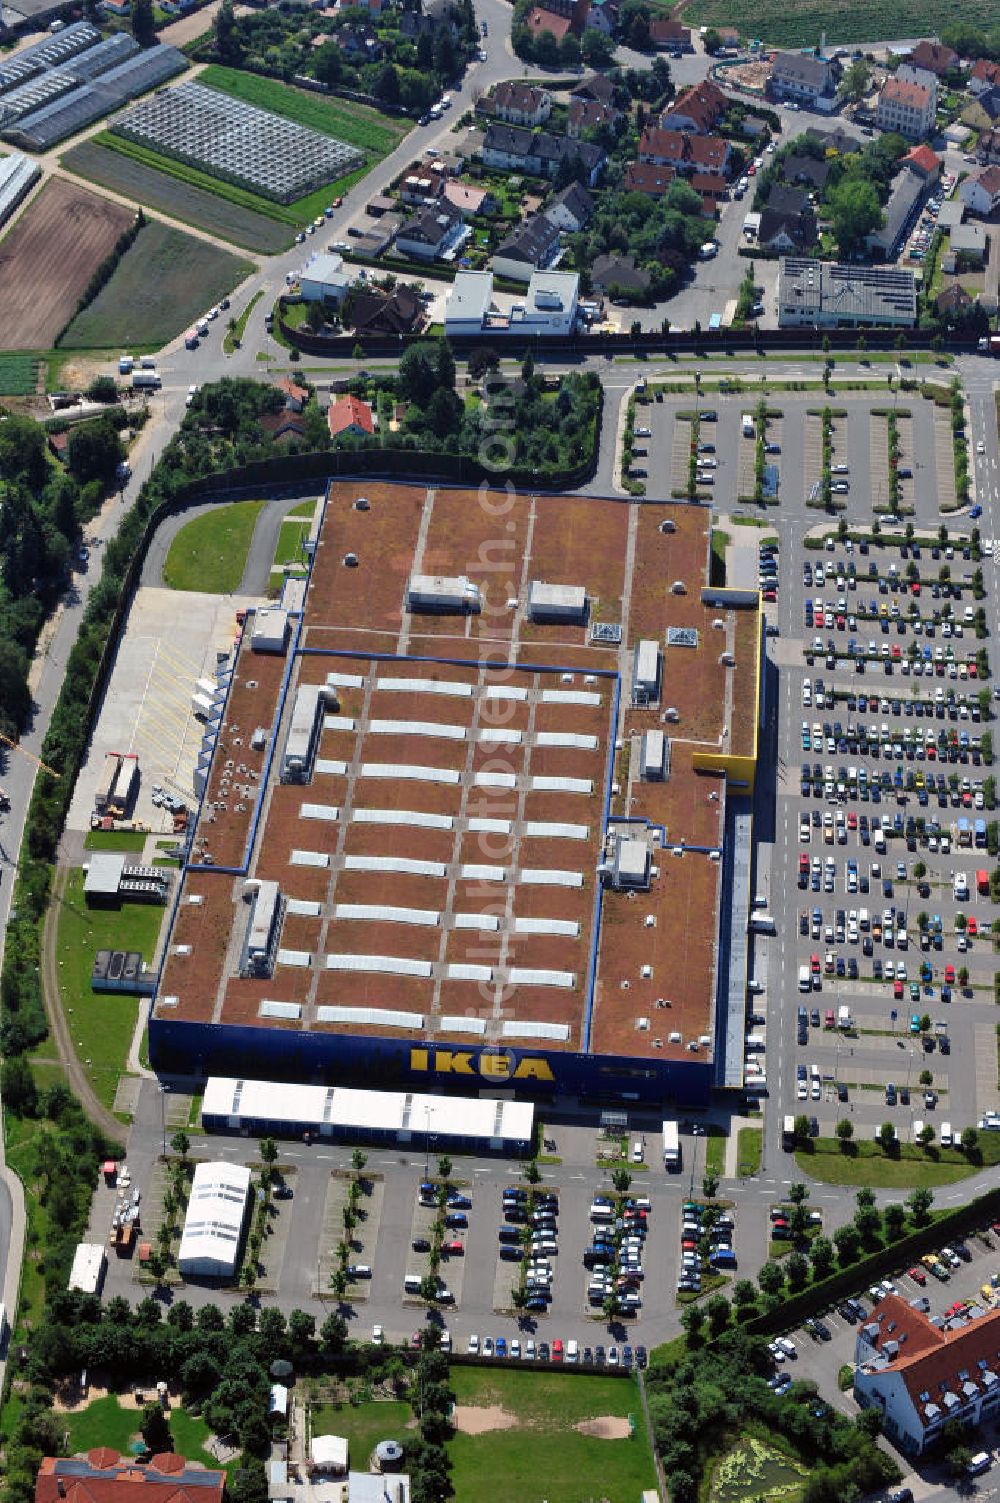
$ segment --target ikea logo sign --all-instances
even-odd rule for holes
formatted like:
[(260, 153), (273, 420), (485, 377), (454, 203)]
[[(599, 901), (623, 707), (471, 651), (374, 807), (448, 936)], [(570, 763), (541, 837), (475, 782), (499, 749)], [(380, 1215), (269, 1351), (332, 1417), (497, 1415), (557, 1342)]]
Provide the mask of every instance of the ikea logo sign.
[(414, 1047), (410, 1053), (410, 1069), (419, 1073), (450, 1074), (473, 1077), (478, 1076), (496, 1082), (533, 1080), (554, 1084), (555, 1078), (547, 1059), (536, 1056), (524, 1056), (519, 1059), (509, 1051), (499, 1050), (469, 1051), (440, 1048), (431, 1049)]

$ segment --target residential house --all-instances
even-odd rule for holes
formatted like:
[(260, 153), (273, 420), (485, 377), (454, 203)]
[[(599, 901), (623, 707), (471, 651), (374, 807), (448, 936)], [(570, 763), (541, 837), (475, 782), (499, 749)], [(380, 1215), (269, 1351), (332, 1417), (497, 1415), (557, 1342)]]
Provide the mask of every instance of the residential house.
[(908, 65), (930, 73), (941, 79), (959, 65), (959, 55), (955, 50), (938, 42), (923, 40), (913, 49), (906, 61)]
[(332, 38), (352, 63), (360, 64), (377, 61), (382, 57), (383, 47), (374, 29), (363, 23), (340, 28), (334, 33)]
[(979, 136), (976, 146), (976, 153), (977, 161), (982, 165), (1000, 165), (1000, 129), (994, 129), (983, 133)]
[(586, 227), (593, 215), (594, 203), (589, 193), (579, 184), (575, 182), (562, 189), (544, 210), (545, 217), (564, 233), (577, 233)]
[[(987, 237), (985, 227), (980, 223), (965, 223), (950, 231), (948, 255), (954, 259), (954, 268), (959, 270), (964, 266), (980, 266), (984, 264), (987, 253)], [(943, 269), (948, 270), (943, 257), (942, 263)]]
[(673, 167), (662, 167), (647, 163), (631, 162), (626, 165), (625, 186), (627, 191), (643, 193), (651, 197), (661, 197), (667, 190), (671, 183), (677, 179), (677, 173)]
[(378, 288), (356, 284), (350, 300), (347, 321), (358, 334), (385, 335), (408, 335), (419, 331), (425, 320), (424, 306), (418, 294), (407, 288), (397, 288), (390, 293)]
[(531, 86), (518, 81), (499, 82), (489, 97), (492, 101), (494, 117), (507, 123), (534, 128), (543, 124), (551, 113), (553, 102), (551, 94), (545, 89)]
[(482, 332), (492, 305), (493, 287), (493, 272), (461, 270), (457, 274), (445, 300), (444, 331), (447, 338), (464, 335), (475, 336)]
[(653, 46), (660, 50), (665, 50), (675, 55), (692, 52), (693, 48), (690, 29), (678, 21), (670, 19), (654, 19), (649, 22), (650, 38)]
[(376, 219), (370, 219), (361, 227), (351, 227), (356, 230), (351, 239), (351, 247), (354, 254), (366, 258), (373, 259), (387, 252), (402, 224), (401, 215), (394, 213), (385, 213)]
[(881, 90), (876, 111), (876, 122), (880, 130), (897, 132), (910, 140), (922, 140), (932, 132), (935, 120), (935, 104), (931, 90), (925, 86), (890, 77)]
[(294, 413), (286, 410), (275, 414), (263, 414), (259, 420), (261, 427), (274, 444), (282, 445), (305, 440), (306, 428), (303, 419)]
[(404, 9), (400, 15), (399, 26), (401, 34), (411, 40), (415, 40), (423, 33), (433, 35), (437, 28), (443, 25), (447, 25), (453, 36), (457, 36), (458, 28), (451, 0), (425, 0), (422, 11)]
[(281, 378), (274, 383), (275, 388), (285, 396), (285, 410), (294, 414), (300, 414), (309, 400), (309, 393), (306, 388), (296, 383), (292, 377), (286, 376)]
[(710, 80), (706, 79), (693, 86), (682, 91), (661, 114), (658, 122), (661, 128), (707, 135), (711, 132), (725, 114), (730, 102), (727, 96)]
[(813, 258), (785, 256), (780, 261), (778, 289), (778, 327), (883, 327), (898, 328), (913, 327), (916, 320), (916, 291), (913, 273), (893, 268), (826, 262)]
[(726, 179), (716, 174), (695, 172), (686, 181), (691, 188), (701, 195), (704, 213), (712, 218), (728, 196), (728, 184)]
[(657, 166), (673, 166), (677, 172), (710, 174), (724, 177), (728, 175), (731, 158), (731, 145), (723, 138), (688, 134), (684, 132), (647, 127), (640, 138), (639, 162)]
[(399, 184), (399, 196), (404, 203), (412, 207), (433, 206), (443, 194), (447, 178), (444, 173), (436, 170), (433, 165), (422, 163), (414, 163), (405, 174)]
[(858, 139), (838, 125), (830, 130), (823, 130), (811, 127), (806, 131), (806, 135), (820, 144), (826, 153), (842, 155), (856, 153), (859, 149)]
[(767, 203), (761, 213), (757, 239), (762, 248), (769, 251), (801, 252), (812, 248), (817, 238), (816, 218), (807, 194), (802, 188), (778, 184), (772, 187)]
[(597, 101), (574, 98), (569, 103), (567, 133), (570, 139), (579, 140), (585, 130), (607, 127), (613, 128), (622, 119), (622, 112), (616, 108)]
[(345, 269), (342, 256), (337, 253), (317, 253), (307, 263), (299, 276), (299, 294), (305, 302), (316, 301), (340, 305), (352, 283), (352, 275)]
[(829, 59), (796, 52), (782, 52), (773, 58), (769, 83), (770, 92), (776, 99), (796, 102), (810, 109), (830, 114), (836, 107), (836, 89), (839, 78), (839, 67)]
[(884, 1433), (893, 1444), (910, 1455), (920, 1455), (937, 1443), (950, 1421), (965, 1431), (996, 1420), (1000, 1408), (1000, 1309), (994, 1307), (972, 1319), (935, 1321), (897, 1295), (889, 1295), (875, 1305), (856, 1335), (854, 1397), (861, 1408), (875, 1408), (881, 1416)]
[(94, 1447), (83, 1457), (43, 1457), (36, 1476), (35, 1503), (141, 1503), (156, 1503), (178, 1503), (178, 1499), (196, 1494), (201, 1503), (222, 1503), (226, 1475), (223, 1471), (202, 1469), (175, 1452), (156, 1453), (148, 1463), (140, 1463), (134, 1456), (124, 1457), (110, 1447)]
[(604, 149), (592, 143), (573, 141), (564, 136), (557, 136), (542, 131), (533, 133), (525, 128), (492, 122), (484, 134), (481, 152), (483, 163), (488, 166), (523, 172), (536, 176), (555, 177), (564, 162), (578, 162), (591, 187), (595, 185), (606, 160)]
[(598, 100), (603, 103), (610, 104), (614, 101), (615, 86), (612, 80), (604, 75), (598, 74), (593, 74), (584, 77), (581, 81), (572, 91), (572, 97)]
[(523, 220), (498, 246), (492, 258), (493, 269), (496, 274), (527, 283), (534, 270), (550, 265), (559, 247), (560, 233), (558, 226), (541, 213)]
[(993, 165), (973, 172), (960, 183), (958, 191), (960, 198), (970, 212), (982, 217), (988, 217), (994, 214), (1000, 206), (1000, 166)]
[(449, 181), (444, 188), (444, 198), (455, 207), (464, 218), (480, 215), (490, 215), (496, 212), (496, 202), (490, 190), (478, 186), (457, 182)]
[(636, 265), (634, 257), (616, 252), (597, 257), (591, 269), (591, 285), (596, 291), (607, 294), (617, 291), (632, 296), (642, 296), (648, 293), (651, 283), (651, 275)]
[(900, 82), (915, 84), (929, 90), (935, 112), (937, 107), (938, 87), (939, 81), (937, 75), (933, 72), (918, 66), (910, 61), (904, 61), (897, 69), (894, 76)]
[(976, 61), (971, 71), (967, 87), (969, 92), (974, 98), (1000, 85), (1000, 63), (984, 58)]
[(829, 161), (825, 159), (818, 160), (808, 155), (793, 154), (786, 157), (781, 165), (785, 182), (806, 184), (815, 191), (822, 191), (825, 186), (831, 170)]
[(974, 300), (959, 281), (954, 281), (936, 297), (936, 307), (939, 314), (950, 322), (960, 322), (965, 318), (973, 306)]
[(376, 194), (366, 203), (365, 212), (373, 218), (379, 218), (384, 214), (393, 212), (396, 207), (396, 199), (388, 194)]
[(420, 209), (402, 223), (396, 235), (396, 249), (400, 255), (428, 261), (442, 258), (459, 244), (466, 234), (461, 214), (449, 201), (443, 199), (433, 207)]
[(909, 232), (930, 192), (928, 181), (921, 174), (904, 165), (892, 181), (889, 198), (883, 209), (884, 225), (866, 238), (866, 245), (870, 254), (876, 259), (895, 261)]
[(601, 32), (605, 36), (612, 36), (616, 33), (620, 18), (620, 8), (617, 0), (591, 0), (584, 23), (585, 27)]
[(937, 183), (941, 173), (942, 159), (925, 143), (912, 148), (904, 157), (902, 165), (921, 178), (921, 180), (932, 186)]
[(545, 8), (534, 7), (525, 18), (526, 29), (536, 39), (547, 31), (559, 42), (571, 31), (571, 20)]
[(346, 435), (364, 437), (373, 435), (375, 428), (374, 415), (370, 404), (352, 395), (337, 396), (332, 402), (328, 410), (328, 424), (331, 437), (335, 438)]
[(1000, 118), (1000, 85), (982, 93), (969, 107), (969, 115), (963, 115), (964, 123), (970, 123), (970, 118), (974, 116), (981, 121), (981, 128), (991, 128)]

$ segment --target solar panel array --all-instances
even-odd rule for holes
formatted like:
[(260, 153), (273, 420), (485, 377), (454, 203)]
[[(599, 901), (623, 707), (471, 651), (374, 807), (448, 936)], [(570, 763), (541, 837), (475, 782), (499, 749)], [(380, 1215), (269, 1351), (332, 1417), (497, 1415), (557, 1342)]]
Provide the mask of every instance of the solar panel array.
[[(144, 51), (131, 44), (131, 37), (111, 38), (93, 51), (93, 56), (100, 52), (104, 71), (84, 82), (70, 81), (70, 87), (13, 120), (4, 118), (3, 107), (8, 101), (0, 95), (0, 135), (33, 151), (44, 151), (141, 94), (183, 71), (188, 66), (184, 55), (175, 48), (160, 44)], [(49, 78), (72, 74), (73, 66), (43, 76)]]
[(113, 128), (122, 135), (195, 165), (214, 175), (286, 204), (364, 164), (363, 153), (339, 140), (195, 82), (161, 92), (137, 105)]

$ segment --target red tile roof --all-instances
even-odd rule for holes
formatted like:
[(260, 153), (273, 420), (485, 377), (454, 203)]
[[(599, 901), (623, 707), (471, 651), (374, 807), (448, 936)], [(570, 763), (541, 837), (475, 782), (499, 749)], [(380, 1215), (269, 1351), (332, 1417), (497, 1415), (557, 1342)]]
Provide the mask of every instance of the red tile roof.
[(708, 131), (725, 112), (729, 101), (723, 92), (711, 80), (705, 79), (681, 92), (664, 112), (666, 118), (676, 115), (683, 115), (692, 119), (700, 129)]
[(921, 110), (925, 109), (929, 101), (929, 91), (925, 86), (890, 77), (883, 87), (881, 99), (887, 100), (912, 107)]
[[(99, 1447), (91, 1450), (85, 1459), (43, 1458), (36, 1477), (35, 1503), (222, 1503), (225, 1475), (220, 1471), (206, 1471), (171, 1453), (157, 1455), (146, 1466), (121, 1456), (111, 1448)], [(197, 1470), (197, 1481), (189, 1480)]]
[(544, 31), (550, 31), (557, 41), (562, 39), (571, 29), (571, 22), (569, 18), (560, 16), (541, 7), (535, 7), (528, 14), (525, 21), (528, 30), (537, 36)]
[(331, 435), (335, 436), (353, 427), (359, 428), (364, 432), (371, 435), (374, 431), (374, 421), (370, 405), (351, 395), (336, 399), (329, 407), (328, 422)]
[(921, 68), (939, 75), (946, 73), (958, 62), (958, 54), (952, 49), (939, 43), (923, 40), (916, 46), (907, 61), (913, 66)]
[(707, 172), (724, 173), (729, 156), (729, 144), (724, 138), (696, 135), (691, 133), (653, 128), (645, 128), (640, 141), (640, 158), (653, 157), (662, 158), (666, 164), (689, 165)]
[(928, 144), (922, 144), (909, 151), (904, 158), (904, 164), (917, 167), (924, 173), (929, 175), (938, 169), (942, 161)]
[(994, 198), (1000, 193), (1000, 167), (994, 165), (987, 167), (975, 175), (975, 180), (984, 191)]
[(955, 1329), (942, 1330), (897, 1296), (890, 1296), (876, 1304), (868, 1320), (880, 1319), (879, 1349), (884, 1352), (885, 1341), (901, 1341), (899, 1354), (887, 1357), (889, 1371), (900, 1374), (921, 1424), (932, 1423), (923, 1406), (929, 1402), (942, 1409), (942, 1397), (949, 1391), (961, 1397), (962, 1382), (971, 1381), (982, 1390), (980, 1361), (986, 1364), (985, 1370), (1000, 1375), (1000, 1309), (995, 1308)]
[(628, 191), (634, 191), (656, 196), (662, 195), (676, 178), (675, 168), (642, 163), (630, 162), (626, 169), (626, 187)]
[(990, 84), (1000, 83), (1000, 64), (989, 59), (984, 58), (977, 60), (971, 71), (971, 78)]

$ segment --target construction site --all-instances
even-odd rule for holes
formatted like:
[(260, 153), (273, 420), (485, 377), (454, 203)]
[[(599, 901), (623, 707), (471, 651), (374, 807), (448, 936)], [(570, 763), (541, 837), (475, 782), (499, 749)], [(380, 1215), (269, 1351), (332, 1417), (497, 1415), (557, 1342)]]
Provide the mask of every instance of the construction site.
[(745, 948), (719, 944), (734, 899), (746, 930), (748, 892), (729, 859), (733, 815), (752, 794), (761, 714), (761, 625), (756, 594), (708, 587), (710, 513), (698, 507), (343, 481), (329, 486), (301, 600), (247, 611), (227, 678), (205, 717), (187, 859), (173, 904), (150, 1024), (150, 1060), (160, 1073), (477, 1091), (506, 1085), (527, 1096), (704, 1104), (713, 1086), (743, 1084), (721, 1070), (731, 997), (739, 993), (736, 1045), (742, 1063)]

